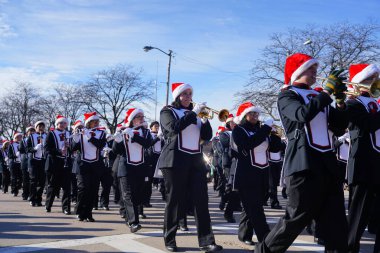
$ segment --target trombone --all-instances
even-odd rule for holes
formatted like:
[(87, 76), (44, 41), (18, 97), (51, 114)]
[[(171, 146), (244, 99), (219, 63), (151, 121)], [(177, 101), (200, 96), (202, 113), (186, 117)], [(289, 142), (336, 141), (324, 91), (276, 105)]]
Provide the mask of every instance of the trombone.
[[(360, 96), (360, 88), (364, 88), (369, 90), (370, 95), (375, 98), (378, 98), (380, 95), (380, 79), (377, 80), (371, 84), (357, 83), (345, 81), (342, 82), (348, 85), (352, 85), (355, 88), (354, 91), (345, 91), (346, 94), (356, 96)], [(316, 77), (316, 79), (324, 81), (327, 81), (328, 78), (318, 77)]]
[[(227, 109), (223, 109), (219, 111), (207, 106), (197, 115), (201, 118), (208, 119), (212, 120), (216, 114), (218, 117), (219, 121), (224, 122), (226, 121), (229, 116), (229, 112)], [(198, 103), (192, 102), (193, 106), (194, 106)]]

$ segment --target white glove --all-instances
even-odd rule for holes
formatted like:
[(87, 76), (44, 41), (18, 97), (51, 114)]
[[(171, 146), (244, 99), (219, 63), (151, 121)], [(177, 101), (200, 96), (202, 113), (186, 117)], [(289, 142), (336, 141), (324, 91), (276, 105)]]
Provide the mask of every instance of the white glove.
[(203, 124), (207, 122), (208, 120), (208, 118), (201, 118), (201, 121)]
[(197, 103), (194, 107), (192, 111), (196, 113), (198, 115), (206, 106), (206, 102), (202, 102), (204, 103)]
[(92, 137), (91, 132), (92, 131), (88, 131), (85, 133), (87, 138), (90, 139)]
[(272, 127), (274, 122), (272, 118), (268, 118), (270, 119), (266, 119), (264, 122), (264, 124), (270, 127)]
[(80, 133), (75, 133), (74, 135), (73, 133), (72, 140), (76, 143), (78, 143), (80, 140)]
[(42, 143), (37, 144), (34, 148), (34, 150), (36, 150), (37, 151), (42, 149)]
[(124, 134), (128, 135), (129, 139), (130, 139), (134, 136), (134, 132), (133, 128), (128, 128), (124, 130), (123, 133)]
[(118, 143), (122, 142), (123, 138), (123, 134), (119, 132), (115, 134), (114, 136), (114, 140), (117, 144)]
[(346, 138), (346, 135), (341, 135), (343, 136), (338, 137), (338, 141), (341, 143), (345, 143), (344, 142)]
[(18, 150), (16, 153), (17, 158), (18, 157), (20, 156), (20, 152)]

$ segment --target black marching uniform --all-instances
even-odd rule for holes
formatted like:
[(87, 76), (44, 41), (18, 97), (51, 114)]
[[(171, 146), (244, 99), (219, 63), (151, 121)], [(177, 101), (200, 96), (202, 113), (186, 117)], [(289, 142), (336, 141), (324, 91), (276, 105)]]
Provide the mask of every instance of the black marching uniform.
[(19, 148), (19, 142), (14, 141), (9, 145), (8, 152), (9, 166), (11, 178), (11, 193), (15, 196), (17, 196), (22, 186), (22, 179), (21, 162), (21, 158)]
[[(71, 214), (71, 175), (72, 171), (70, 166), (71, 160), (70, 134), (68, 131), (56, 129), (48, 133), (45, 144), (46, 160), (45, 169), (47, 174), (48, 180), (48, 184), (46, 202), (46, 208), (47, 212), (50, 212), (54, 201), (55, 196), (58, 195), (61, 188), (63, 189), (62, 202), (62, 211), (66, 214)], [(62, 153), (63, 146), (68, 144), (66, 155)]]
[(22, 187), (23, 191), (22, 196), (23, 200), (27, 200), (30, 196), (30, 179), (28, 169), (28, 158), (27, 139), (29, 138), (23, 138), (21, 142), (20, 141), (20, 146), (19, 148), (21, 156), (21, 160), (22, 180)]
[[(349, 127), (351, 142), (347, 167), (348, 175), (348, 181), (352, 194), (352, 200), (350, 205), (348, 218), (349, 230), (349, 252), (359, 252), (360, 246), (360, 239), (367, 225), (372, 207), (376, 203), (380, 202), (380, 171), (379, 167), (380, 161), (380, 108), (375, 99), (368, 96), (361, 95), (354, 99), (349, 99), (347, 102), (350, 122)], [(376, 237), (378, 241), (374, 252), (380, 252), (380, 236), (379, 225), (377, 225)]]
[(226, 180), (226, 185), (224, 195), (222, 196), (223, 200), (226, 204), (224, 215), (225, 219), (229, 222), (235, 223), (235, 220), (232, 213), (235, 211), (241, 211), (241, 207), (240, 198), (238, 194), (234, 189), (233, 185), (236, 169), (237, 161), (237, 157), (238, 151), (236, 145), (233, 141), (232, 136), (232, 131), (225, 131), (219, 134), (219, 139), (222, 151), (222, 165), (224, 176)]
[(255, 230), (259, 243), (263, 240), (264, 236), (270, 231), (268, 226), (262, 205), (266, 194), (267, 194), (268, 174), (269, 165), (268, 160), (269, 139), (268, 138), (271, 130), (270, 126), (265, 125), (260, 126), (260, 121), (254, 125), (244, 120), (245, 122), (235, 127), (232, 133), (233, 139), (237, 146), (238, 150), (238, 159), (235, 177), (234, 187), (237, 188), (243, 207), (239, 228), (238, 237), (240, 241), (252, 241), (253, 230)]
[(71, 151), (79, 151), (80, 155), (79, 164), (79, 170), (77, 174), (78, 186), (78, 190), (77, 201), (75, 209), (76, 214), (78, 214), (78, 219), (81, 221), (87, 220), (93, 222), (92, 211), (93, 205), (97, 194), (96, 189), (99, 182), (99, 176), (104, 164), (101, 158), (101, 152), (104, 147), (106, 142), (105, 133), (104, 131), (96, 128), (92, 129), (84, 129), (84, 133), (76, 134), (79, 139), (72, 142), (73, 147)]
[(338, 179), (337, 159), (333, 150), (332, 140), (327, 128), (336, 129), (344, 132), (348, 124), (347, 115), (347, 110), (336, 109), (330, 105), (333, 101), (327, 93), (323, 92), (319, 93), (309, 88), (292, 86), (279, 94), (278, 105), (280, 116), (287, 135), (288, 143), (285, 153), (284, 165), (288, 197), (289, 198), (286, 208), (286, 213), (265, 238), (263, 242), (257, 246), (255, 252), (285, 252), (291, 244), (306, 226), (314, 219), (321, 225), (326, 252), (347, 252), (347, 223), (345, 212), (343, 188)]
[[(105, 165), (100, 172), (99, 179), (100, 177), (99, 183), (97, 186), (97, 191), (96, 189), (97, 194), (94, 205), (95, 208), (98, 208), (98, 200), (100, 203), (100, 208), (102, 208), (106, 210), (109, 210), (109, 200), (110, 192), (113, 181), (112, 172), (112, 168), (113, 160), (110, 161), (110, 156), (112, 157), (113, 153), (112, 148), (113, 141), (109, 141), (111, 142), (106, 142), (106, 146), (103, 150), (103, 161)], [(100, 196), (100, 200), (98, 194), (98, 193), (100, 185), (101, 183), (102, 189)]]
[(3, 193), (7, 193), (10, 183), (10, 173), (8, 165), (8, 160), (7, 156), (8, 150), (2, 151), (2, 149), (1, 147), (0, 154), (0, 162), (2, 177), (2, 181), (1, 181)]
[(269, 137), (270, 142), (269, 155), (269, 166), (270, 164), (269, 173), (269, 195), (271, 203), (271, 207), (280, 209), (281, 207), (278, 200), (277, 193), (277, 187), (280, 183), (281, 172), (283, 164), (282, 156), (286, 147), (286, 143), (282, 142), (281, 137), (273, 133)]
[(118, 171), (117, 175), (119, 179), (122, 200), (125, 211), (125, 218), (126, 222), (130, 227), (139, 225), (139, 220), (138, 207), (143, 203), (144, 187), (144, 183), (146, 175), (144, 160), (144, 149), (149, 148), (151, 141), (151, 136), (148, 130), (140, 126), (138, 129), (128, 129), (133, 132), (133, 136), (128, 136), (128, 134), (120, 134), (119, 138), (115, 139), (112, 150), (115, 154), (119, 155)]
[(28, 137), (27, 144), (27, 151), (29, 154), (28, 158), (28, 162), (30, 182), (30, 201), (32, 206), (41, 206), (42, 200), (42, 196), (45, 186), (46, 179), (45, 166), (46, 157), (45, 155), (45, 151), (43, 147), (46, 139), (46, 134), (33, 133)]
[(212, 138), (212, 130), (209, 122), (202, 123), (200, 118), (192, 111), (182, 108), (176, 108), (172, 106), (165, 106), (160, 113), (160, 119), (161, 127), (165, 140), (165, 144), (162, 150), (158, 163), (158, 168), (162, 170), (163, 176), (165, 181), (166, 195), (166, 201), (164, 225), (164, 240), (167, 247), (176, 247), (175, 237), (180, 218), (185, 218), (187, 194), (190, 194), (193, 204), (198, 236), (199, 245), (202, 247), (215, 244), (215, 241), (211, 226), (211, 222), (208, 207), (208, 201), (206, 169), (202, 154), (200, 139), (208, 141)]

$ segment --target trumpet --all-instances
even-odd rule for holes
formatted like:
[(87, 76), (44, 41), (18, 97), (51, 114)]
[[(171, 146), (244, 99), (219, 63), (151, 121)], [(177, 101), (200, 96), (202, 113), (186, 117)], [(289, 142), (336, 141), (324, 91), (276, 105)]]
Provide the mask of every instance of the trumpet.
[[(201, 118), (208, 119), (213, 119), (215, 115), (217, 115), (219, 120), (219, 121), (224, 122), (226, 121), (229, 115), (229, 111), (227, 109), (223, 109), (219, 111), (207, 106), (197, 115)], [(193, 106), (194, 106), (198, 103), (192, 102)]]
[[(371, 84), (357, 83), (345, 81), (342, 82), (348, 85), (352, 85), (355, 88), (354, 91), (345, 91), (344, 93), (348, 95), (359, 96), (360, 96), (360, 88), (364, 88), (369, 90), (370, 95), (375, 98), (379, 97), (380, 95), (380, 79), (377, 80)], [(316, 79), (324, 81), (325, 81), (329, 78), (317, 77), (316, 78)]]

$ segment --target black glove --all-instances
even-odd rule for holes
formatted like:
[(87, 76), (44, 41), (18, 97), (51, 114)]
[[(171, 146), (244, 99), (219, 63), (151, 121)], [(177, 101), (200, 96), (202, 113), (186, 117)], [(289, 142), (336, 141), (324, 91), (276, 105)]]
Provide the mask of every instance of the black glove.
[(327, 79), (327, 82), (324, 88), (326, 90), (331, 94), (335, 94), (342, 93), (347, 90), (347, 88), (345, 84), (343, 83), (344, 77), (338, 76), (344, 71), (343, 69), (339, 70), (335, 70), (333, 69), (329, 75)]

